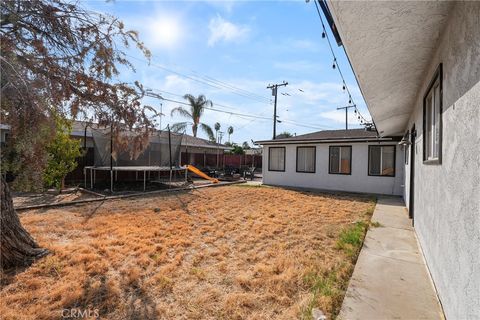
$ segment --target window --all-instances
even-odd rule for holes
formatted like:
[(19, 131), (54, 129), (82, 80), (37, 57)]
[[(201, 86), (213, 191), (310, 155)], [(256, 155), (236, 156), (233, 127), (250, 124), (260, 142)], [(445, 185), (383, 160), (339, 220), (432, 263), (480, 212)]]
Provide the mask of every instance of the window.
[(442, 113), (442, 65), (440, 65), (436, 72), (424, 98), (423, 105), (423, 149), (424, 147), (423, 158), (424, 162), (431, 163), (440, 163), (441, 153), (441, 136), (442, 134), (441, 129), (442, 123), (441, 119)]
[(373, 176), (388, 176), (392, 177), (395, 176), (395, 146), (373, 146), (369, 146), (368, 169), (368, 175)]
[(351, 162), (352, 146), (330, 146), (329, 151), (329, 174), (351, 174)]
[(269, 150), (269, 157), (268, 170), (271, 171), (285, 171), (285, 147), (270, 147)]
[(297, 162), (297, 166), (296, 171), (298, 172), (315, 173), (316, 147), (312, 146), (314, 147), (297, 147), (297, 157), (296, 155)]

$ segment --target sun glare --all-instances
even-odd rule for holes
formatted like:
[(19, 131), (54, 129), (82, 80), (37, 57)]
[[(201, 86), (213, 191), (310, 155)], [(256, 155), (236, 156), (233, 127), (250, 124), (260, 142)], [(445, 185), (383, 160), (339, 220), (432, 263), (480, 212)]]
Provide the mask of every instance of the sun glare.
[(182, 29), (180, 19), (170, 16), (160, 16), (150, 24), (149, 33), (154, 46), (166, 48), (171, 49), (176, 47), (179, 43), (182, 36)]

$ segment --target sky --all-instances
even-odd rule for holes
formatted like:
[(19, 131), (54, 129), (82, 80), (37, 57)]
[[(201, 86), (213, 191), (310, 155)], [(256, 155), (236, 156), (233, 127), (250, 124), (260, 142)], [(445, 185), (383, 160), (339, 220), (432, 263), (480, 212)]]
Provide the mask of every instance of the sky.
[[(213, 110), (206, 110), (200, 120), (213, 128), (214, 122), (219, 122), (224, 136), (222, 142), (228, 141), (227, 129), (230, 125), (235, 129), (230, 141), (240, 144), (245, 141), (271, 139), (273, 130), (273, 98), (271, 90), (265, 88), (270, 84), (286, 81), (288, 85), (279, 89), (277, 108), (277, 134), (285, 131), (298, 135), (321, 130), (345, 128), (345, 112), (336, 108), (348, 105), (349, 99), (337, 69), (332, 69), (333, 57), (326, 39), (322, 37), (321, 23), (313, 2), (296, 1), (118, 1), (113, 2), (89, 1), (82, 4), (89, 9), (112, 15), (123, 21), (126, 28), (138, 31), (141, 40), (152, 53), (150, 64), (139, 50), (128, 48), (128, 58), (136, 68), (135, 72), (123, 70), (119, 79), (128, 82), (139, 81), (147, 88), (167, 99), (184, 102), (183, 95), (187, 93), (194, 95), (204, 94), (213, 104)], [(346, 83), (360, 112), (367, 120), (370, 116), (342, 47), (338, 47), (328, 26), (326, 26), (339, 65), (344, 75)], [(164, 114), (158, 125), (164, 128), (169, 124), (186, 121), (179, 116), (171, 117), (171, 109), (182, 105), (177, 102), (146, 98), (144, 103), (152, 106)], [(361, 127), (352, 109), (349, 113), (349, 127)], [(199, 132), (200, 137), (207, 138), (206, 134)], [(191, 125), (186, 132), (191, 134)]]

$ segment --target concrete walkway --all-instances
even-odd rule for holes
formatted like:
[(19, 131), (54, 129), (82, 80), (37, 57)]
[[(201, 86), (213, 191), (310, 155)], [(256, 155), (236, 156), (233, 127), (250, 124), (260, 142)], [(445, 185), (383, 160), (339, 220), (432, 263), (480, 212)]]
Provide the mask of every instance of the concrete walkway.
[(378, 227), (371, 227), (366, 236), (365, 242), (354, 270), (338, 319), (346, 320), (357, 319), (444, 319), (443, 314), (421, 252), (418, 245), (417, 240), (402, 199), (385, 197), (379, 199), (372, 218), (372, 223), (377, 221), (382, 225)]

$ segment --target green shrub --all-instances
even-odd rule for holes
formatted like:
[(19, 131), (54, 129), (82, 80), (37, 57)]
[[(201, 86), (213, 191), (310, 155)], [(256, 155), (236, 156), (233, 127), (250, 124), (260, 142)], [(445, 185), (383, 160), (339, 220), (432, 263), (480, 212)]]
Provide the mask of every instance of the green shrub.
[(63, 182), (66, 175), (77, 167), (77, 160), (82, 154), (80, 143), (80, 140), (71, 138), (72, 122), (58, 115), (54, 115), (55, 119), (55, 135), (51, 142), (46, 146), (47, 154), (47, 166), (44, 172), (44, 181), (47, 187), (53, 187), (59, 190), (63, 187)]

